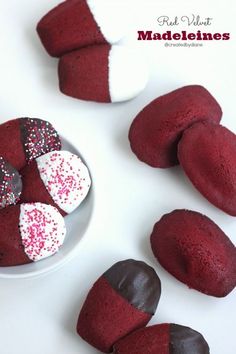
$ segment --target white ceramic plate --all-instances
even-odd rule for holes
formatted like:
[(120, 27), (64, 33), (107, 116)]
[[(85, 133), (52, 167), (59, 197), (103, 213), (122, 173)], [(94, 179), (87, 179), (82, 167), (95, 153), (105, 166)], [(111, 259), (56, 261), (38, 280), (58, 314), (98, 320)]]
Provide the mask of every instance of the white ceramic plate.
[[(58, 269), (68, 261), (76, 254), (76, 250), (89, 225), (92, 216), (94, 201), (93, 184), (87, 197), (79, 207), (71, 214), (65, 217), (65, 220), (67, 232), (65, 241), (58, 253), (50, 257), (34, 263), (11, 267), (0, 267), (0, 278), (24, 278), (37, 277)], [(74, 148), (69, 142), (62, 138), (62, 150), (67, 150), (81, 157), (89, 169), (89, 167), (79, 151)]]

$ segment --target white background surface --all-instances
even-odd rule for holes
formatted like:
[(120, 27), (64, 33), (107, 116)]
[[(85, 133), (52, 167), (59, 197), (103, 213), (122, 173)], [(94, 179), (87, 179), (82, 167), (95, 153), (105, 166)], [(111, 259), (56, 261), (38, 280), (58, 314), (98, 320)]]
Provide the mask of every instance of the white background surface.
[[(236, 132), (235, 106), (235, 28), (233, 24), (236, 14), (234, 1), (200, 1), (196, 2), (186, 1), (124, 1), (124, 7), (131, 7), (130, 15), (134, 18), (134, 26), (125, 43), (139, 47), (149, 63), (151, 78), (147, 88), (139, 97), (127, 103), (110, 105), (83, 102), (61, 95), (57, 86), (57, 60), (49, 57), (43, 49), (35, 32), (36, 22), (59, 1), (0, 0), (0, 122), (23, 116), (41, 117), (50, 121), (83, 154), (92, 172), (95, 196), (95, 208), (91, 224), (75, 258), (59, 270), (42, 278), (26, 280), (0, 280), (0, 354), (93, 354), (98, 353), (76, 335), (75, 328), (79, 310), (89, 289), (98, 276), (116, 261), (127, 258), (134, 258), (144, 260), (155, 268), (161, 278), (163, 291), (157, 312), (151, 323), (174, 322), (190, 326), (204, 334), (210, 345), (212, 354), (236, 354), (235, 329), (236, 301), (234, 292), (224, 299), (209, 297), (188, 288), (168, 274), (157, 264), (150, 250), (149, 237), (154, 223), (165, 213), (177, 208), (188, 208), (208, 214), (236, 243), (236, 221), (208, 203), (190, 184), (179, 167), (166, 170), (153, 169), (137, 160), (130, 150), (127, 135), (132, 120), (142, 107), (155, 97), (187, 84), (202, 84), (212, 92), (223, 107), (224, 114), (222, 123)], [(165, 48), (162, 43), (154, 42), (137, 43), (135, 29), (160, 29), (156, 24), (156, 18), (161, 15), (183, 15), (193, 13), (215, 18), (209, 32), (231, 32), (232, 40), (206, 42), (202, 48)], [(175, 31), (185, 29), (180, 26)]]

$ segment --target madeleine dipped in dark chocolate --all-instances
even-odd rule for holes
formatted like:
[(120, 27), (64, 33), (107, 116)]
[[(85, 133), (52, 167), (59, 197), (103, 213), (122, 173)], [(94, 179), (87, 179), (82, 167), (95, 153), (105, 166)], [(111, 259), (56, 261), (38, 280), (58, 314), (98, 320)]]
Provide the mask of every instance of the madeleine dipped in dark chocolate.
[(87, 297), (79, 315), (77, 326), (77, 332), (82, 338), (97, 349), (107, 353), (112, 351), (114, 343), (136, 329), (146, 326), (155, 312), (161, 295), (161, 283), (154, 269), (143, 262), (130, 259), (116, 263), (101, 276), (92, 287)]
[(163, 216), (155, 225), (151, 237), (151, 246), (154, 254), (158, 261), (165, 269), (179, 280), (190, 287), (208, 295), (219, 297), (223, 297), (229, 294), (233, 290), (236, 285), (236, 247), (225, 234), (214, 222), (204, 215), (197, 212), (186, 210), (175, 210), (170, 213)]
[(22, 168), (37, 157), (42, 155), (48, 152), (61, 149), (61, 142), (57, 132), (49, 122), (36, 118), (18, 118), (16, 119), (10, 120), (0, 125), (0, 155), (8, 162), (18, 170)]
[(117, 342), (114, 346), (114, 354), (179, 354), (209, 354), (209, 347), (203, 336), (198, 332), (188, 327), (175, 324), (161, 324), (140, 329)]
[(22, 183), (21, 178), (17, 170), (2, 157), (0, 155), (0, 209), (6, 207), (10, 205), (15, 204), (19, 201), (22, 190)]

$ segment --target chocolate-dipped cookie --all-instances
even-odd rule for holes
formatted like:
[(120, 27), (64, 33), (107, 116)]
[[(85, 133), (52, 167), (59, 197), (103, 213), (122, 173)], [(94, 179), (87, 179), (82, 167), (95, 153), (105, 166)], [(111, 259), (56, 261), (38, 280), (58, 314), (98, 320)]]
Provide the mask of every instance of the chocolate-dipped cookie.
[(15, 204), (19, 201), (22, 189), (22, 183), (21, 178), (17, 170), (2, 157), (0, 155), (0, 209), (6, 207), (10, 205)]
[(178, 143), (184, 130), (195, 122), (199, 121), (208, 120), (219, 123), (222, 116), (222, 110), (215, 98), (203, 87), (198, 85), (192, 85), (183, 87), (157, 98), (147, 105), (135, 118), (131, 125), (129, 133), (129, 137), (131, 148), (137, 158), (153, 167), (166, 168), (178, 164), (177, 149)]
[(126, 335), (133, 331), (146, 325), (154, 314), (158, 304), (161, 293), (161, 283), (154, 269), (143, 262), (129, 259), (115, 264), (100, 277), (93, 286), (87, 297), (79, 315), (77, 326), (77, 332), (83, 339), (98, 349), (107, 353), (112, 351), (113, 344)]
[(140, 329), (117, 342), (114, 346), (114, 354), (179, 354), (208, 354), (210, 353), (208, 344), (202, 335), (198, 332), (188, 327), (176, 324), (161, 324)]
[(21, 170), (23, 185), (22, 194), (20, 200), (22, 202), (39, 202), (49, 204), (55, 206), (60, 212), (64, 216), (74, 211), (82, 202), (86, 196), (91, 186), (91, 181), (88, 169), (78, 156), (67, 151), (53, 151), (41, 156), (37, 158), (31, 163)]
[(13, 206), (0, 210), (0, 227), (1, 231), (0, 238), (0, 267), (20, 265), (38, 261), (52, 255), (58, 251), (64, 240), (66, 232), (64, 220), (56, 208), (42, 203), (32, 203)]
[(37, 157), (42, 155), (50, 151), (59, 150), (61, 149), (61, 142), (57, 132), (49, 122), (36, 118), (18, 118), (6, 122), (0, 125), (0, 155), (8, 162), (18, 170), (24, 167), (28, 163)]
[(186, 210), (175, 210), (170, 213), (163, 216), (155, 225), (151, 237), (151, 246), (154, 254), (158, 261), (165, 269), (179, 280), (188, 285), (188, 286), (206, 294), (217, 297), (223, 297), (229, 294), (233, 290), (236, 285), (236, 247), (225, 234), (214, 222), (204, 215), (197, 212)]

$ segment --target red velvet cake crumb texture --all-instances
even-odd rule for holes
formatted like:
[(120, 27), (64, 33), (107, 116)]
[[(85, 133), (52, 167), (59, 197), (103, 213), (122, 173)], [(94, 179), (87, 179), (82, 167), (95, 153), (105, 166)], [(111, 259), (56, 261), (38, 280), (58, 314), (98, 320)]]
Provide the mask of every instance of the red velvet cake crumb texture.
[(222, 109), (214, 98), (203, 86), (193, 85), (181, 88), (157, 98), (145, 107), (137, 116), (134, 120), (130, 128), (129, 137), (131, 148), (140, 160), (154, 167), (166, 168), (178, 164), (177, 150), (177, 146), (182, 134), (185, 129), (195, 122), (205, 120), (210, 120), (219, 123), (222, 116)]
[(21, 139), (20, 124), (20, 119), (15, 119), (6, 122), (0, 125), (0, 155), (8, 162), (18, 170), (20, 170), (27, 163), (22, 143)]
[(63, 56), (60, 60), (58, 69), (60, 90), (65, 94), (80, 99), (101, 102), (111, 102), (109, 90), (109, 85), (108, 60), (110, 49), (110, 45), (102, 45), (98, 46), (92, 46), (75, 51)]
[(41, 180), (36, 161), (32, 161), (29, 165), (26, 166), (20, 171), (22, 178), (23, 185), (22, 192), (20, 199), (20, 203), (36, 202), (40, 202), (46, 204), (52, 205), (52, 206), (56, 207), (61, 214), (63, 216), (67, 215), (63, 210), (59, 208), (59, 206), (55, 203), (54, 202), (52, 198), (48, 192), (42, 180)]
[(136, 331), (128, 336), (123, 338), (114, 345), (114, 354), (169, 354), (169, 347), (170, 337), (169, 328), (169, 324), (162, 324), (160, 325), (152, 326), (143, 328)]
[(180, 162), (186, 174), (197, 189), (214, 205), (232, 216), (236, 216), (236, 135), (226, 128), (220, 125), (209, 122), (201, 122), (195, 124), (185, 131), (178, 147), (178, 154)]
[(67, 0), (55, 7), (41, 19), (37, 26), (37, 31), (42, 43), (47, 51), (51, 56), (59, 57), (73, 50), (93, 44), (107, 43), (91, 12), (87, 4), (87, 0)]
[(19, 265), (28, 263), (32, 262), (27, 256), (24, 251), (24, 247), (22, 241), (19, 229), (20, 209), (19, 205), (15, 206), (11, 206), (7, 208), (0, 210), (0, 228), (1, 232), (0, 239), (0, 266), (6, 266)]
[(224, 233), (215, 223), (205, 216), (196, 212), (184, 210), (177, 210), (165, 215), (155, 225), (151, 237), (151, 245), (154, 254), (162, 266), (169, 272), (179, 280), (188, 285), (188, 286), (206, 294), (218, 297), (223, 297), (229, 294), (233, 290), (236, 285), (236, 248), (230, 240)]
[(112, 352), (112, 348), (114, 343), (136, 329), (144, 327), (150, 321), (151, 315), (136, 309), (130, 304), (113, 289), (104, 277), (100, 277), (93, 287), (90, 291), (80, 313), (77, 326), (77, 332), (81, 337), (97, 349), (107, 353)]

